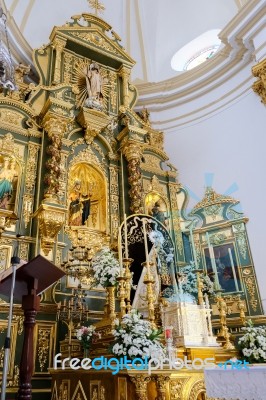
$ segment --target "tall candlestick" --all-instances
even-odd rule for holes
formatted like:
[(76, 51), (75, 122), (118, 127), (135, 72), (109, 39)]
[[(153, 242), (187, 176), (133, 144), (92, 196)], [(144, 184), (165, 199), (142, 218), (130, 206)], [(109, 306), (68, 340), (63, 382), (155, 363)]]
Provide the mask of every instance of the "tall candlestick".
[(237, 291), (239, 291), (238, 281), (237, 278), (234, 264), (232, 255), (231, 248), (228, 248), (228, 251), (231, 265), (234, 279), (236, 290)]
[(145, 223), (144, 219), (142, 220), (143, 226), (143, 231), (144, 239), (145, 253), (146, 261), (148, 264), (149, 260), (148, 251), (148, 246), (146, 234), (146, 221)]
[(128, 248), (127, 233), (127, 225), (126, 214), (124, 214), (124, 227), (125, 243), (125, 258), (128, 259)]
[(208, 232), (206, 232), (206, 238), (208, 246), (210, 258), (213, 271), (215, 275), (215, 279), (216, 289), (219, 289), (220, 287), (218, 275), (215, 261), (214, 256), (213, 248), (212, 247), (210, 241)]
[(121, 150), (120, 163), (121, 163), (121, 167), (122, 183), (122, 198), (123, 212), (125, 215), (125, 192), (124, 181), (124, 177), (123, 160), (123, 155)]
[(121, 229), (121, 225), (119, 228), (118, 242), (119, 254), (120, 273), (120, 276), (124, 275), (123, 274), (123, 263), (122, 250), (122, 246)]
[(194, 240), (193, 235), (192, 228), (193, 222), (192, 222), (189, 229), (190, 231), (190, 237), (192, 248), (194, 261), (195, 263), (195, 268), (198, 269), (197, 257), (196, 252)]

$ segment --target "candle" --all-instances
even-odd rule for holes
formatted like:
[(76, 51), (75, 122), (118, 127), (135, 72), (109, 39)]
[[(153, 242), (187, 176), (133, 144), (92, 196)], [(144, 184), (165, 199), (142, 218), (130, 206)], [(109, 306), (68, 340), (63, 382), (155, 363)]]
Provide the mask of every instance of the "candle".
[(228, 248), (228, 251), (231, 265), (234, 279), (236, 290), (237, 291), (239, 291), (238, 280), (237, 280), (235, 268), (232, 255), (231, 248)]
[(143, 231), (144, 239), (145, 253), (146, 261), (148, 264), (149, 259), (148, 252), (148, 246), (146, 234), (146, 221), (145, 223), (144, 219), (142, 220), (143, 226)]
[(126, 214), (124, 214), (124, 227), (125, 243), (125, 258), (128, 259), (128, 248), (127, 233), (127, 227)]
[(119, 256), (120, 272), (120, 276), (124, 275), (123, 274), (123, 265), (122, 248), (122, 244), (121, 231), (121, 227), (119, 227), (118, 244), (119, 252)]
[(196, 269), (198, 269), (197, 259), (195, 246), (194, 241), (192, 230), (193, 223), (192, 221), (192, 225), (191, 223), (189, 230), (190, 230), (190, 238), (192, 247), (193, 255), (194, 260)]
[(165, 331), (165, 335), (166, 339), (171, 339), (172, 337), (172, 328), (166, 328)]
[(214, 256), (213, 247), (211, 246), (208, 232), (206, 232), (206, 238), (209, 250), (209, 252), (212, 268), (215, 275), (215, 281), (216, 289), (218, 289), (220, 287), (218, 275), (215, 261)]

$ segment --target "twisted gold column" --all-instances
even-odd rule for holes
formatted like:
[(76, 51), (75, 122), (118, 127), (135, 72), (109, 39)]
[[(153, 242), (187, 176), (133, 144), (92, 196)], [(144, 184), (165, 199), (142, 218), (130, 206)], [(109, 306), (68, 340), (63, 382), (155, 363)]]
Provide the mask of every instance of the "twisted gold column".
[(141, 144), (133, 141), (128, 141), (122, 150), (128, 162), (128, 181), (131, 187), (129, 191), (130, 205), (130, 209), (134, 214), (138, 214), (143, 212), (143, 208), (142, 204), (143, 198), (142, 178), (140, 165), (141, 161), (142, 151)]

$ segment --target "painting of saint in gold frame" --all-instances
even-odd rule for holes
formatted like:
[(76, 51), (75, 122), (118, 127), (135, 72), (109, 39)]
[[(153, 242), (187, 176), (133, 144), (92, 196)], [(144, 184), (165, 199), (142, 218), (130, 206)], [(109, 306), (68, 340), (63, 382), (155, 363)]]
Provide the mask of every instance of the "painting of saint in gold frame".
[(13, 211), (15, 210), (16, 200), (18, 188), (18, 178), (20, 170), (19, 164), (17, 162), (13, 157), (4, 154), (0, 154), (0, 209), (3, 209)]
[(127, 379), (124, 377), (118, 377), (118, 400), (127, 400)]

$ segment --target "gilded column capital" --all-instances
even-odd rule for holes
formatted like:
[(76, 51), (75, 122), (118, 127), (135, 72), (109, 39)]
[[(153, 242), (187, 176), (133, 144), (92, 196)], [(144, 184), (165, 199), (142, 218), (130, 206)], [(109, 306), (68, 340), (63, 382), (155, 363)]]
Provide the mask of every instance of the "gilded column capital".
[(48, 134), (49, 138), (55, 135), (57, 135), (61, 137), (62, 138), (67, 129), (67, 126), (70, 121), (70, 119), (62, 116), (59, 116), (53, 113), (48, 112), (44, 117), (43, 120), (42, 124), (45, 130)]
[(131, 376), (130, 378), (133, 383), (134, 383), (138, 400), (147, 400), (148, 397), (147, 392), (147, 385), (151, 380), (152, 379), (148, 376), (143, 375), (139, 374), (140, 375)]
[(127, 161), (129, 162), (133, 159), (138, 159), (139, 161), (142, 157), (143, 153), (143, 148), (141, 144), (141, 143), (130, 141), (129, 141), (123, 146), (122, 151)]
[(259, 78), (253, 85), (252, 87), (255, 93), (257, 93), (261, 98), (261, 102), (266, 105), (266, 59), (265, 59), (253, 67), (252, 70), (253, 76)]
[(67, 42), (67, 40), (63, 38), (57, 37), (55, 37), (52, 43), (52, 45), (57, 51), (61, 51), (61, 53), (64, 49)]

